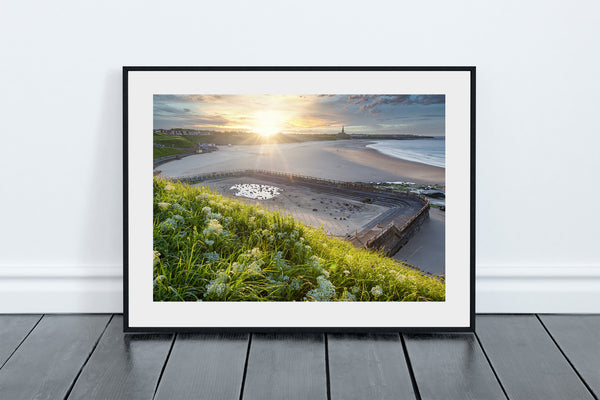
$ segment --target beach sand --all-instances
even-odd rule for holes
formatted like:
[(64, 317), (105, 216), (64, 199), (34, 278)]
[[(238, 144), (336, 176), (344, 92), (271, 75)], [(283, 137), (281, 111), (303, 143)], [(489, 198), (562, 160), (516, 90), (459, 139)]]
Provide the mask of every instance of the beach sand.
[(193, 155), (158, 166), (155, 171), (159, 170), (164, 177), (185, 177), (213, 172), (244, 169), (255, 169), (268, 170), (342, 181), (357, 182), (374, 182), (407, 181), (425, 184), (445, 184), (445, 169), (418, 163), (406, 161), (387, 156), (364, 146), (374, 142), (367, 140), (341, 140), (337, 141), (321, 141), (264, 145), (232, 146), (220, 146), (218, 151), (213, 153)]

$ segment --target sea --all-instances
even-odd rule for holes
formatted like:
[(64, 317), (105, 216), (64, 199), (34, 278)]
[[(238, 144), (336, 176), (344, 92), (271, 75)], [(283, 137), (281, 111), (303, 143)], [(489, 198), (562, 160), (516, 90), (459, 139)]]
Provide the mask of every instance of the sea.
[(445, 168), (445, 137), (441, 136), (432, 139), (391, 140), (379, 140), (372, 144), (365, 146), (376, 150), (383, 154), (408, 161), (415, 162), (438, 167)]

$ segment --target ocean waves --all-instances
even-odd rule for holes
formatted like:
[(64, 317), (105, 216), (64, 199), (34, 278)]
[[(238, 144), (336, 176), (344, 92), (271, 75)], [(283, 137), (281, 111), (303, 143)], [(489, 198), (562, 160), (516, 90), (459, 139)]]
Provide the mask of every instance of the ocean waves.
[(445, 138), (441, 137), (442, 138), (430, 139), (400, 140), (382, 140), (366, 146), (386, 155), (408, 161), (415, 162), (438, 167), (445, 168)]

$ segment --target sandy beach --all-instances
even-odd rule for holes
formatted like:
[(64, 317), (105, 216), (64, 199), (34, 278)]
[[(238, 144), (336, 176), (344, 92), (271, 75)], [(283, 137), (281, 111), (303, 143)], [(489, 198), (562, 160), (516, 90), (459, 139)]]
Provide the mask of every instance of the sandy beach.
[(355, 182), (378, 182), (407, 181), (425, 184), (445, 184), (445, 169), (418, 163), (406, 161), (384, 155), (375, 150), (364, 147), (373, 142), (368, 140), (340, 140), (338, 141), (322, 141), (263, 145), (233, 146), (220, 146), (218, 151), (213, 153), (193, 155), (161, 165), (154, 171), (160, 170), (163, 176), (172, 177), (183, 177), (213, 172), (244, 169), (262, 169), (335, 180)]

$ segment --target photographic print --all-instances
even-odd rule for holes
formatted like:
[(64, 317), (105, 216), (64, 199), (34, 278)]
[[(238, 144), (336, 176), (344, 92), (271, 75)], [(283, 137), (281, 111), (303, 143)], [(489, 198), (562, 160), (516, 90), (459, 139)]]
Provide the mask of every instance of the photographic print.
[[(128, 176), (126, 280), (125, 298), (129, 322), (133, 320), (131, 298), (135, 295), (142, 323), (129, 324), (129, 329), (164, 328), (385, 328), (449, 327), (463, 330), (472, 327), (471, 190), (472, 80), (471, 69), (449, 71), (369, 70), (234, 69), (156, 70), (126, 68), (126, 84), (130, 85), (138, 72), (141, 91), (132, 86), (125, 87)], [(148, 264), (132, 263), (132, 251)], [(131, 213), (136, 221), (143, 216), (143, 225), (132, 225)], [(453, 241), (448, 238), (461, 231), (466, 235)], [(132, 94), (140, 94), (140, 100), (133, 104)], [(269, 315), (276, 310), (286, 316)], [(456, 73), (463, 81), (456, 85)]]

